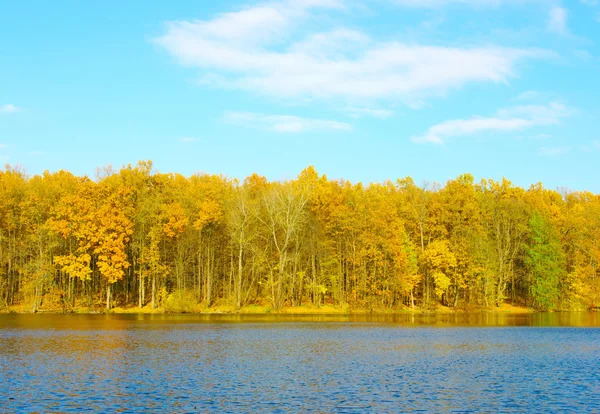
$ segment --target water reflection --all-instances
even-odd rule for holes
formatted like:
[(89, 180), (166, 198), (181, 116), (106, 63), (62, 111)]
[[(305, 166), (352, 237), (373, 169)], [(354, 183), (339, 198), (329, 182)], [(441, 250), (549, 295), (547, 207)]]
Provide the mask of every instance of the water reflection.
[(0, 314), (0, 329), (5, 331), (12, 328), (21, 329), (42, 329), (44, 335), (52, 335), (61, 330), (118, 330), (137, 329), (146, 325), (161, 327), (161, 325), (194, 324), (268, 323), (272, 324), (296, 322), (344, 322), (385, 324), (444, 327), (468, 326), (483, 327), (521, 326), (570, 327), (600, 327), (600, 312), (572, 312), (509, 314), (481, 312), (479, 313), (416, 314), (407, 313), (395, 314), (177, 314), (101, 314), (97, 315), (13, 314)]
[(600, 335), (598, 313), (555, 313), (515, 315), (480, 314), (458, 315), (36, 315), (0, 315), (0, 411), (111, 411), (126, 410), (183, 412), (206, 411), (228, 412), (285, 411), (349, 412), (448, 411), (552, 411), (597, 411), (600, 407), (600, 375), (597, 369), (600, 361)]

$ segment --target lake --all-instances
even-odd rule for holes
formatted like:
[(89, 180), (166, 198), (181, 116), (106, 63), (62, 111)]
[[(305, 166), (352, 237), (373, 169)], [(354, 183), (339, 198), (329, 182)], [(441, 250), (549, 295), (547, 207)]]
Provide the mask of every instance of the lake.
[(0, 412), (150, 411), (155, 412), (382, 412), (598, 412), (600, 408), (600, 313), (540, 313), (523, 315), (474, 314), (470, 315), (189, 315), (0, 315)]

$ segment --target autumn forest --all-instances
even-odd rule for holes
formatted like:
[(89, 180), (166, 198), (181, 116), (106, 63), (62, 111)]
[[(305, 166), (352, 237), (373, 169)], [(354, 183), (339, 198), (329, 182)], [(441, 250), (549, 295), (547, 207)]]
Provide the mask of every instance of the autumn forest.
[(416, 185), (411, 178), (366, 185), (328, 179), (308, 166), (295, 180), (270, 182), (255, 174), (242, 181), (202, 173), (190, 177), (155, 172), (150, 161), (116, 170), (108, 167), (100, 170), (94, 180), (62, 171), (29, 177), (18, 168), (6, 167), (0, 174), (0, 311), (20, 307), (29, 311), (145, 307), (180, 312), (219, 308), (234, 311), (257, 304), (275, 311), (284, 307), (332, 305), (346, 310), (389, 311), (408, 309), (434, 309), (439, 306), (467, 310), (490, 308), (506, 303), (542, 310), (585, 309), (598, 306), (600, 295), (600, 196), (587, 192), (554, 191), (537, 184), (525, 189), (512, 185), (509, 180), (476, 182), (469, 173), (441, 185)]

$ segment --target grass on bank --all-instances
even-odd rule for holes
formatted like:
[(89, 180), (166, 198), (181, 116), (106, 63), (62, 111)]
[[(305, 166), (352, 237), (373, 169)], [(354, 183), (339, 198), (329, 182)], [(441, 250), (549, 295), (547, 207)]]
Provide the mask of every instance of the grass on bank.
[[(380, 308), (382, 309), (351, 308), (347, 305), (336, 306), (329, 304), (318, 306), (307, 304), (296, 306), (285, 306), (275, 310), (270, 304), (253, 304), (247, 305), (238, 310), (229, 304), (219, 303), (207, 308), (204, 304), (197, 304), (193, 298), (185, 297), (171, 297), (161, 306), (153, 308), (150, 303), (142, 307), (134, 306), (127, 307), (115, 306), (108, 313), (104, 306), (99, 304), (91, 307), (79, 304), (68, 309), (57, 307), (42, 307), (35, 311), (39, 313), (79, 313), (83, 314), (102, 313), (127, 314), (152, 314), (175, 313), (210, 314), (294, 314), (298, 315), (307, 314), (390, 314), (413, 313), (418, 314), (427, 313), (438, 314), (471, 313), (484, 312), (489, 313), (514, 314), (533, 313), (534, 309), (503, 303), (499, 307), (481, 308), (475, 308), (467, 310), (450, 308), (439, 304), (433, 309), (410, 308), (394, 309)], [(34, 313), (33, 307), (26, 305), (18, 305), (0, 309), (0, 313)]]

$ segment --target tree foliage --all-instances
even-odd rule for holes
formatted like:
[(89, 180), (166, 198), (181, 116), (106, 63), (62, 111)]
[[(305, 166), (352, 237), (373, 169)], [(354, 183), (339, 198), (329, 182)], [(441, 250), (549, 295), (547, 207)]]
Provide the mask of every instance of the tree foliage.
[(190, 177), (156, 172), (149, 160), (116, 171), (105, 167), (95, 180), (61, 171), (30, 177), (20, 169), (6, 167), (0, 174), (0, 307), (27, 306), (34, 310), (47, 308), (68, 310), (77, 306), (149, 306), (184, 311), (222, 305), (236, 310), (253, 303), (271, 307), (330, 304), (363, 309), (396, 309), (415, 306), (426, 308), (441, 304), (451, 307), (493, 307), (507, 301), (546, 310), (597, 307), (600, 302), (600, 196), (587, 192), (556, 192), (537, 184), (525, 189), (513, 186), (510, 181), (476, 180), (468, 173), (441, 185), (417, 186), (411, 178), (366, 185), (330, 179), (308, 166), (295, 180), (270, 182), (256, 173), (242, 181), (214, 175), (198, 174)]

